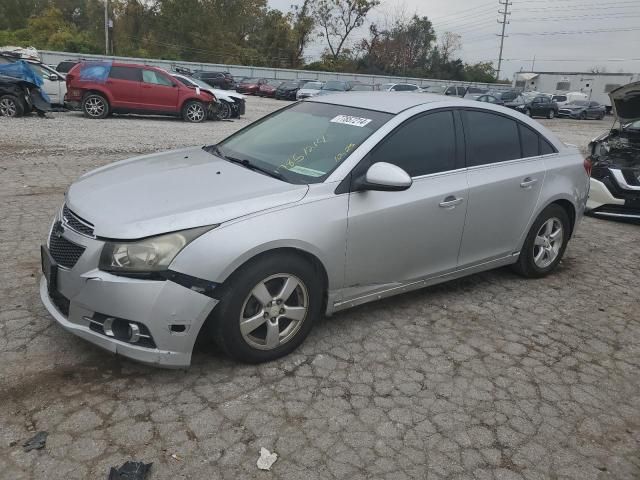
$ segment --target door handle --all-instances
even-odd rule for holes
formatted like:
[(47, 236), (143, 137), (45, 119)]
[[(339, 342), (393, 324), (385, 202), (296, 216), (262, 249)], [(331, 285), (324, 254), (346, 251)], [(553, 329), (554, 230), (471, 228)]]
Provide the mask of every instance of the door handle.
[(538, 180), (534, 178), (528, 177), (526, 177), (520, 184), (520, 188), (528, 189), (538, 182)]
[(454, 196), (447, 196), (443, 201), (439, 203), (439, 207), (449, 209), (451, 209), (463, 202), (464, 198), (457, 198)]

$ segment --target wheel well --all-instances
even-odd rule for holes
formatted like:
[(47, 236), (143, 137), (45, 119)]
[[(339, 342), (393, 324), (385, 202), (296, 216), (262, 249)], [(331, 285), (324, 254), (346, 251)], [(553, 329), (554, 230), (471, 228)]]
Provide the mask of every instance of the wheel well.
[(191, 101), (196, 101), (206, 106), (206, 103), (200, 99), (199, 98), (189, 97), (184, 100), (180, 106), (180, 111), (181, 113), (187, 103)]
[(570, 226), (569, 239), (573, 232), (575, 224), (576, 216), (575, 208), (571, 202), (567, 200), (561, 200), (563, 199), (554, 201), (552, 204), (556, 204), (563, 208), (566, 212), (569, 218), (570, 222)]
[(291, 247), (281, 247), (263, 252), (252, 257), (239, 266), (225, 281), (225, 283), (232, 277), (235, 272), (248, 265), (260, 258), (273, 255), (293, 255), (303, 259), (311, 263), (314, 268), (321, 277), (323, 285), (324, 298), (323, 311), (326, 307), (328, 288), (328, 274), (323, 264), (315, 255), (303, 250)]
[(100, 90), (91, 89), (85, 91), (82, 96), (83, 100), (87, 95), (93, 94), (97, 94), (103, 97), (110, 105), (110, 99), (108, 95)]

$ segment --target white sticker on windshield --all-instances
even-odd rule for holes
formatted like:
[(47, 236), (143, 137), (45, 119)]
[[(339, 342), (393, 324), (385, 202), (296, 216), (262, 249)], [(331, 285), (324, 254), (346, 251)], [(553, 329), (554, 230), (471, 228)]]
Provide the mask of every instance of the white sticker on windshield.
[(364, 127), (373, 120), (365, 118), (351, 116), (347, 115), (339, 115), (330, 120), (330, 122), (343, 124), (360, 127)]
[(288, 170), (305, 175), (315, 177), (319, 177), (325, 174), (324, 173), (324, 172), (319, 171), (298, 165), (295, 166), (288, 169)]

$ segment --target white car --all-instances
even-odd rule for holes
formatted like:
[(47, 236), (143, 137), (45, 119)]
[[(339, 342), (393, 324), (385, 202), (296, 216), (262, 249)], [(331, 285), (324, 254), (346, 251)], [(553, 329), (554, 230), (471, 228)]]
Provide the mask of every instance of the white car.
[(418, 92), (420, 91), (420, 87), (414, 84), (404, 83), (389, 83), (381, 85), (380, 90), (383, 91), (409, 91)]
[(319, 94), (324, 84), (323, 82), (316, 81), (312, 81), (306, 83), (303, 88), (299, 89), (296, 95), (296, 99), (299, 100), (315, 96)]
[(555, 101), (559, 108), (567, 105), (572, 102), (577, 100), (584, 101), (589, 100), (588, 95), (582, 92), (567, 92), (569, 93), (557, 94), (553, 95), (552, 100)]
[(52, 68), (44, 64), (29, 53), (32, 50), (21, 49), (13, 47), (0, 47), (0, 64), (5, 64), (12, 63), (18, 60), (25, 60), (35, 72), (42, 78), (43, 82), (42, 89), (48, 96), (52, 105), (63, 105), (65, 96), (67, 91), (65, 79), (65, 75), (59, 73)]
[(219, 115), (221, 119), (238, 118), (245, 113), (246, 97), (243, 95), (230, 90), (217, 89), (212, 87), (204, 81), (194, 78), (179, 74), (172, 73), (172, 76), (185, 85), (199, 88), (212, 94), (220, 103)]

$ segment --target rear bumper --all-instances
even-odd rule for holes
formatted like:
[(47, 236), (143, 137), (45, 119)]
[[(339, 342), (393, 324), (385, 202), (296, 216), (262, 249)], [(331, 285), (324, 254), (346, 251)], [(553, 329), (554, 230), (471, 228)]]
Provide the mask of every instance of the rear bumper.
[(618, 198), (612, 194), (604, 183), (598, 180), (591, 178), (589, 195), (586, 208), (587, 212), (595, 216), (614, 218), (619, 218), (640, 219), (640, 202), (637, 207), (624, 199)]

